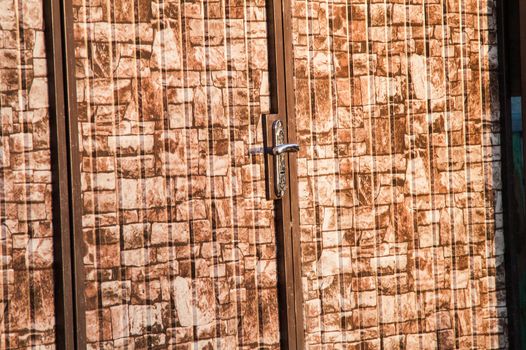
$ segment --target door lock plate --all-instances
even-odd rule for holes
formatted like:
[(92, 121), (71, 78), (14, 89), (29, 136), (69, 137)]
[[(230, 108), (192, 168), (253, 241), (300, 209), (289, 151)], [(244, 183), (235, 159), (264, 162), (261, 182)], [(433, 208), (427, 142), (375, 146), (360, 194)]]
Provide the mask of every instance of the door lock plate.
[(267, 199), (280, 199), (286, 195), (288, 187), (287, 180), (288, 177), (287, 168), (288, 161), (286, 153), (295, 152), (299, 151), (299, 145), (291, 143), (287, 143), (287, 135), (284, 123), (276, 114), (264, 115), (265, 134), (265, 155)]
[[(286, 169), (286, 161), (284, 152), (280, 153), (274, 153), (273, 151), (274, 155), (274, 193), (277, 198), (281, 198), (285, 193), (287, 188)], [(285, 144), (285, 136), (283, 128), (283, 123), (279, 120), (275, 120), (272, 125), (273, 137), (273, 150), (279, 146)]]

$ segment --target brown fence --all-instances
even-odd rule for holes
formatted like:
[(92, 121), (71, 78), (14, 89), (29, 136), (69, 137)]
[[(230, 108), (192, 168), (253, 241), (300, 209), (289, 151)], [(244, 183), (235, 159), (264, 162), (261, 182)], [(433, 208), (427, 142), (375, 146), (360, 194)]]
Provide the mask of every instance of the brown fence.
[[(491, 0), (407, 1), (247, 1), (97, 0), (78, 1), (0, 0), (0, 273), (0, 348), (177, 349), (445, 349), (458, 348), (495, 349), (508, 347), (504, 259), (496, 2)], [(272, 155), (272, 120), (282, 120), (286, 142), (299, 144), (299, 154)], [(273, 187), (282, 175), (288, 188), (279, 198)]]

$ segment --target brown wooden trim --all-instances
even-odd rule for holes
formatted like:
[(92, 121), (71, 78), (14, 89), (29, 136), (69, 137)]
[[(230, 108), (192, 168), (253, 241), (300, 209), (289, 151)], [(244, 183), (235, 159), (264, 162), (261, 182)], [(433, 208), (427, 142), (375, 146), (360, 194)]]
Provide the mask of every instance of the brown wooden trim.
[(85, 300), (84, 297), (84, 267), (83, 263), (84, 251), (82, 232), (82, 213), (81, 190), (80, 163), (80, 153), (78, 133), (76, 81), (75, 72), (74, 40), (72, 4), (72, 0), (62, 0), (63, 8), (62, 6), (63, 28), (65, 73), (66, 80), (65, 85), (66, 102), (65, 104), (68, 115), (66, 127), (67, 132), (68, 154), (68, 165), (70, 184), (70, 201), (72, 236), (73, 251), (74, 255), (72, 260), (74, 273), (75, 307), (76, 322), (75, 327), (77, 348), (81, 350), (86, 348)]
[[(297, 153), (289, 154), (288, 174), (289, 192), (290, 198), (289, 203), (290, 207), (289, 212), (290, 217), (289, 230), (291, 238), (292, 252), (292, 261), (294, 278), (293, 282), (295, 305), (295, 320), (297, 349), (304, 349), (303, 299), (303, 295), (301, 273), (302, 269), (301, 262), (301, 253), (299, 221), (299, 203), (298, 184)], [(292, 21), (292, 12), (290, 0), (282, 0), (283, 26), (283, 43), (284, 55), (285, 77), (285, 82), (287, 114), (287, 122), (288, 138), (289, 142), (297, 142), (295, 110), (295, 100), (293, 74), (294, 61), (292, 36), (293, 32)]]
[[(282, 198), (274, 201), (275, 222), (276, 230), (278, 291), (280, 327), (280, 344), (282, 349), (298, 349), (296, 337), (294, 279), (292, 253), (292, 244), (290, 234), (290, 201), (289, 190)], [(273, 119), (279, 118), (283, 123), (286, 130), (288, 131), (286, 103), (285, 70), (284, 63), (283, 42), (282, 8), (281, 0), (269, 0), (267, 4), (267, 13), (269, 24), (268, 32), (269, 36), (269, 82), (271, 94), (271, 102), (270, 106)], [(267, 177), (268, 186), (272, 188), (271, 177)], [(290, 175), (287, 180), (290, 188)], [(287, 135), (287, 142), (290, 141)]]
[(61, 52), (62, 51), (60, 17), (60, 8), (57, 1), (44, 1), (45, 31), (49, 94), (50, 138), (52, 177), (52, 212), (54, 255), (54, 288), (56, 331), (56, 349), (70, 349), (74, 347), (74, 333), (69, 325), (73, 324), (73, 309), (71, 261), (70, 221), (69, 202), (69, 182), (67, 176), (67, 165), (64, 127), (65, 121), (64, 99)]
[[(297, 177), (297, 156), (292, 153), (288, 153), (288, 171), (287, 176), (288, 190), (281, 200), (275, 200), (275, 214), (277, 235), (278, 265), (278, 285), (280, 304), (280, 320), (281, 346), (285, 349), (304, 349), (303, 310), (303, 299), (301, 279), (301, 264), (299, 226), (298, 186)], [(267, 13), (269, 21), (269, 69), (271, 96), (271, 113), (276, 115), (283, 123), (287, 131), (286, 142), (291, 143), (296, 142), (296, 137), (293, 80), (292, 32), (290, 4), (290, 0), (272, 0), (267, 3), (269, 5)], [(267, 176), (268, 184), (272, 187), (272, 176)], [(270, 175), (273, 170), (267, 166)], [(269, 197), (272, 198), (272, 190)], [(268, 127), (265, 122), (268, 133)]]
[(45, 0), (44, 5), (44, 12), (46, 27), (46, 47), (47, 51), (50, 103), (50, 125), (53, 190), (54, 259), (55, 285), (56, 340), (58, 349), (85, 349), (85, 323), (83, 287), (84, 279), (82, 259), (82, 240), (79, 155), (77, 123), (75, 69), (73, 42), (72, 7), (71, 0)]
[[(55, 206), (57, 211), (54, 215), (57, 219), (56, 234), (57, 289), (57, 341), (61, 341), (58, 348), (73, 349), (86, 349), (83, 285), (84, 280), (82, 239), (79, 155), (76, 95), (72, 6), (71, 0), (50, 0), (46, 5), (47, 20), (49, 24), (48, 39), (48, 52), (52, 53), (50, 57), (50, 84), (53, 95), (54, 119), (52, 134), (54, 145), (55, 169), (57, 189)], [(282, 333), (281, 344), (284, 349), (303, 349), (303, 325), (300, 253), (298, 220), (299, 214), (297, 195), (297, 176), (296, 155), (289, 155), (288, 192), (281, 200), (275, 201), (278, 254), (278, 276), (280, 307), (280, 329)], [(292, 70), (284, 67), (292, 67), (292, 41), (289, 18), (282, 13), (290, 14), (290, 4), (288, 0), (269, 1), (269, 18), (271, 39), (269, 46), (271, 73), (271, 89), (276, 92), (271, 99), (271, 110), (278, 114), (288, 131), (287, 142), (293, 142), (295, 138), (294, 99), (292, 80)]]

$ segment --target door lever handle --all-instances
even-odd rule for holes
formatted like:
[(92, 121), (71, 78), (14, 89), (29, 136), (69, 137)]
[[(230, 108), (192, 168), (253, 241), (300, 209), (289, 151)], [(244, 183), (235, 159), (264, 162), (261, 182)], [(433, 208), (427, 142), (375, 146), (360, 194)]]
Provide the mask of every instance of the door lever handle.
[(286, 165), (287, 165), (285, 153), (298, 152), (300, 148), (298, 144), (294, 143), (289, 143), (291, 144), (284, 143), (286, 138), (284, 127), (282, 121), (278, 119), (273, 122), (272, 127), (272, 135), (273, 147), (267, 151), (273, 155), (274, 179), (274, 195), (275, 199), (281, 198), (285, 195), (287, 188), (287, 178)]
[(276, 146), (272, 148), (272, 154), (275, 155), (279, 155), (284, 153), (297, 152), (298, 152), (300, 148), (298, 144), (293, 143), (291, 144), (281, 144)]

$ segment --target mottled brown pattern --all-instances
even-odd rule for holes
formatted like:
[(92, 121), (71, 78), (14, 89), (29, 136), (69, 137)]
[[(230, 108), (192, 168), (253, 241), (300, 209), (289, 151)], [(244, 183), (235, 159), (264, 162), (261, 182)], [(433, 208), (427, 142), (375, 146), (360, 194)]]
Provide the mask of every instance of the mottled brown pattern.
[(261, 154), (251, 155), (250, 151), (262, 146), (261, 115), (268, 112), (267, 40), (265, 2), (261, 0), (239, 1), (175, 1), (119, 0), (108, 1), (74, 1), (76, 63), (81, 159), (84, 243), (85, 247), (87, 340), (90, 348), (123, 348), (232, 349), (279, 348), (279, 341), (273, 203), (265, 200), (263, 159)]
[(406, 1), (402, 0), (376, 1), (293, 1), (293, 41), (297, 131), (302, 150), (299, 156), (300, 219), (302, 248), (302, 276), (305, 304), (305, 331), (307, 348), (388, 349), (493, 349), (507, 347), (504, 280), (500, 164), (500, 154), (495, 1), (490, 0)]
[(43, 2), (39, 0), (0, 0), (0, 349), (53, 349), (55, 340), (52, 234), (50, 139), (49, 134), (48, 92), (43, 15)]
[[(298, 160), (306, 348), (311, 349), (472, 349), (507, 348), (503, 255), (495, 3), (491, 0), (292, 1), (294, 67), (294, 83), (298, 140), (302, 147)], [(279, 347), (273, 202), (265, 200), (263, 158), (253, 152), (262, 146), (261, 115), (268, 112), (267, 35), (265, 1), (73, 0), (81, 156), (86, 312), (88, 348), (271, 349)], [(0, 0), (0, 311), (0, 349), (54, 349), (54, 327), (48, 92), (41, 0)]]

